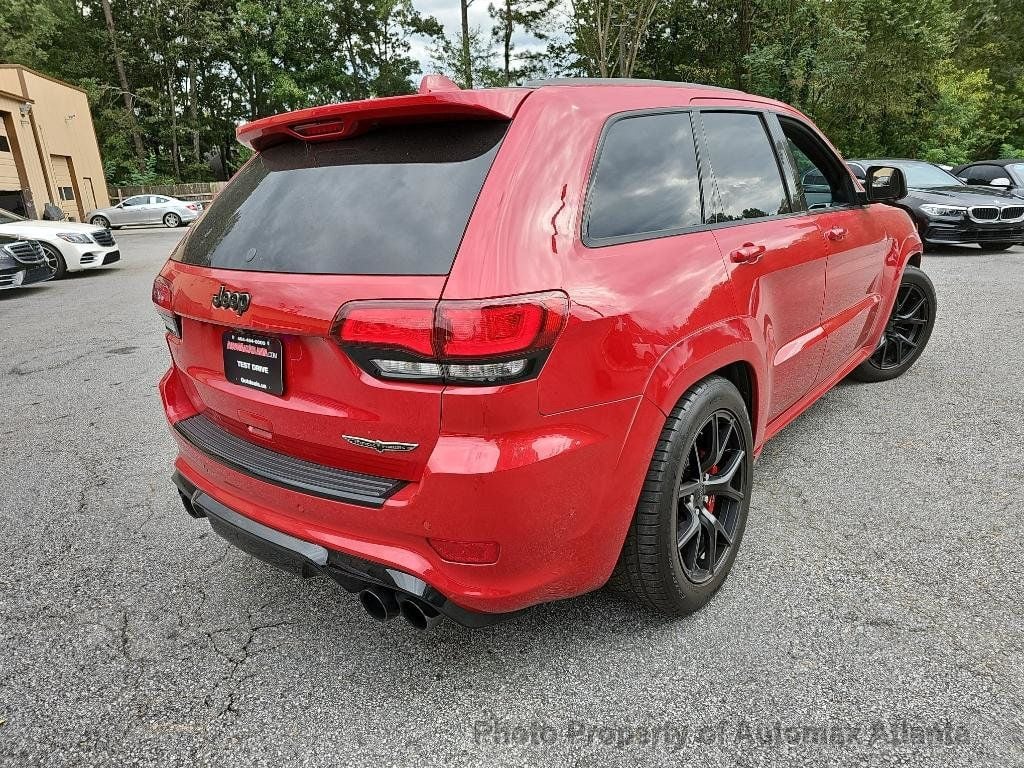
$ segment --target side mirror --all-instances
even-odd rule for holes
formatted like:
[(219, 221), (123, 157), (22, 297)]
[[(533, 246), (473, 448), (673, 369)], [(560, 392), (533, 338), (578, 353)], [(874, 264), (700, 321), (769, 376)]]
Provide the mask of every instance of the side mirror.
[(1012, 186), (1010, 178), (1005, 177), (1001, 177), (994, 179), (990, 182), (990, 186), (1003, 188), (1006, 189), (1010, 188)]
[(893, 202), (907, 196), (907, 186), (903, 171), (898, 168), (886, 166), (872, 166), (867, 169), (864, 185), (868, 202)]
[(120, 209), (124, 207), (124, 202), (120, 202), (115, 206), (114, 207), (118, 209)]

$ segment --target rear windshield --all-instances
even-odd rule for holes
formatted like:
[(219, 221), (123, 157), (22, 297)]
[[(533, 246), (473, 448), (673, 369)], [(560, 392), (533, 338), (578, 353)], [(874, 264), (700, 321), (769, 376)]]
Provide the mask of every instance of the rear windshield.
[(319, 143), (291, 142), (273, 147), (254, 157), (216, 199), (174, 257), (184, 263), (225, 269), (314, 274), (448, 274), (479, 192), (509, 123), (503, 121), (434, 123), (383, 128), (345, 140)]

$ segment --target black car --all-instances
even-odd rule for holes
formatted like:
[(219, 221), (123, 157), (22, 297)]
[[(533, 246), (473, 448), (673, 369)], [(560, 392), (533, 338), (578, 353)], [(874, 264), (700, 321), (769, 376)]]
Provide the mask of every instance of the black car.
[(903, 159), (856, 159), (847, 161), (852, 171), (860, 178), (865, 170), (873, 165), (900, 168), (906, 179), (908, 195), (895, 203), (910, 213), (926, 246), (931, 245), (976, 243), (989, 250), (1004, 250), (1016, 244), (1024, 244), (1024, 200), (1001, 188), (970, 186), (955, 176), (928, 162)]
[(1024, 198), (1024, 159), (1000, 159), (998, 160), (984, 160), (960, 166), (953, 169), (952, 173), (967, 184), (973, 186), (980, 186), (993, 187), (1007, 190), (1019, 198)]
[(0, 234), (0, 290), (9, 289), (28, 285), (50, 279), (54, 273), (46, 260), (45, 254), (39, 243)]

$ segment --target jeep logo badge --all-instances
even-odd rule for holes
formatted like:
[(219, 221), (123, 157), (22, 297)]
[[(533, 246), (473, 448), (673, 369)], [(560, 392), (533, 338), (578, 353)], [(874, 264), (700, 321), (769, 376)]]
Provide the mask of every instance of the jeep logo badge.
[(219, 291), (213, 295), (212, 302), (212, 306), (216, 308), (232, 309), (240, 316), (250, 307), (251, 295), (247, 292), (240, 292), (228, 291), (224, 285), (221, 285)]

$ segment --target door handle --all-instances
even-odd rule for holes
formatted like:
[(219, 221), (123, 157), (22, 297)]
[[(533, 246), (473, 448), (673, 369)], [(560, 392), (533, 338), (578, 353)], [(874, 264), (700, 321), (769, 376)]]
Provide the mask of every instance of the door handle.
[(835, 226), (826, 231), (826, 237), (832, 241), (840, 241), (844, 239), (848, 232), (845, 228), (839, 226)]
[(730, 258), (733, 263), (756, 263), (766, 251), (766, 247), (760, 243), (756, 245), (748, 242), (743, 244), (741, 247), (730, 252)]

